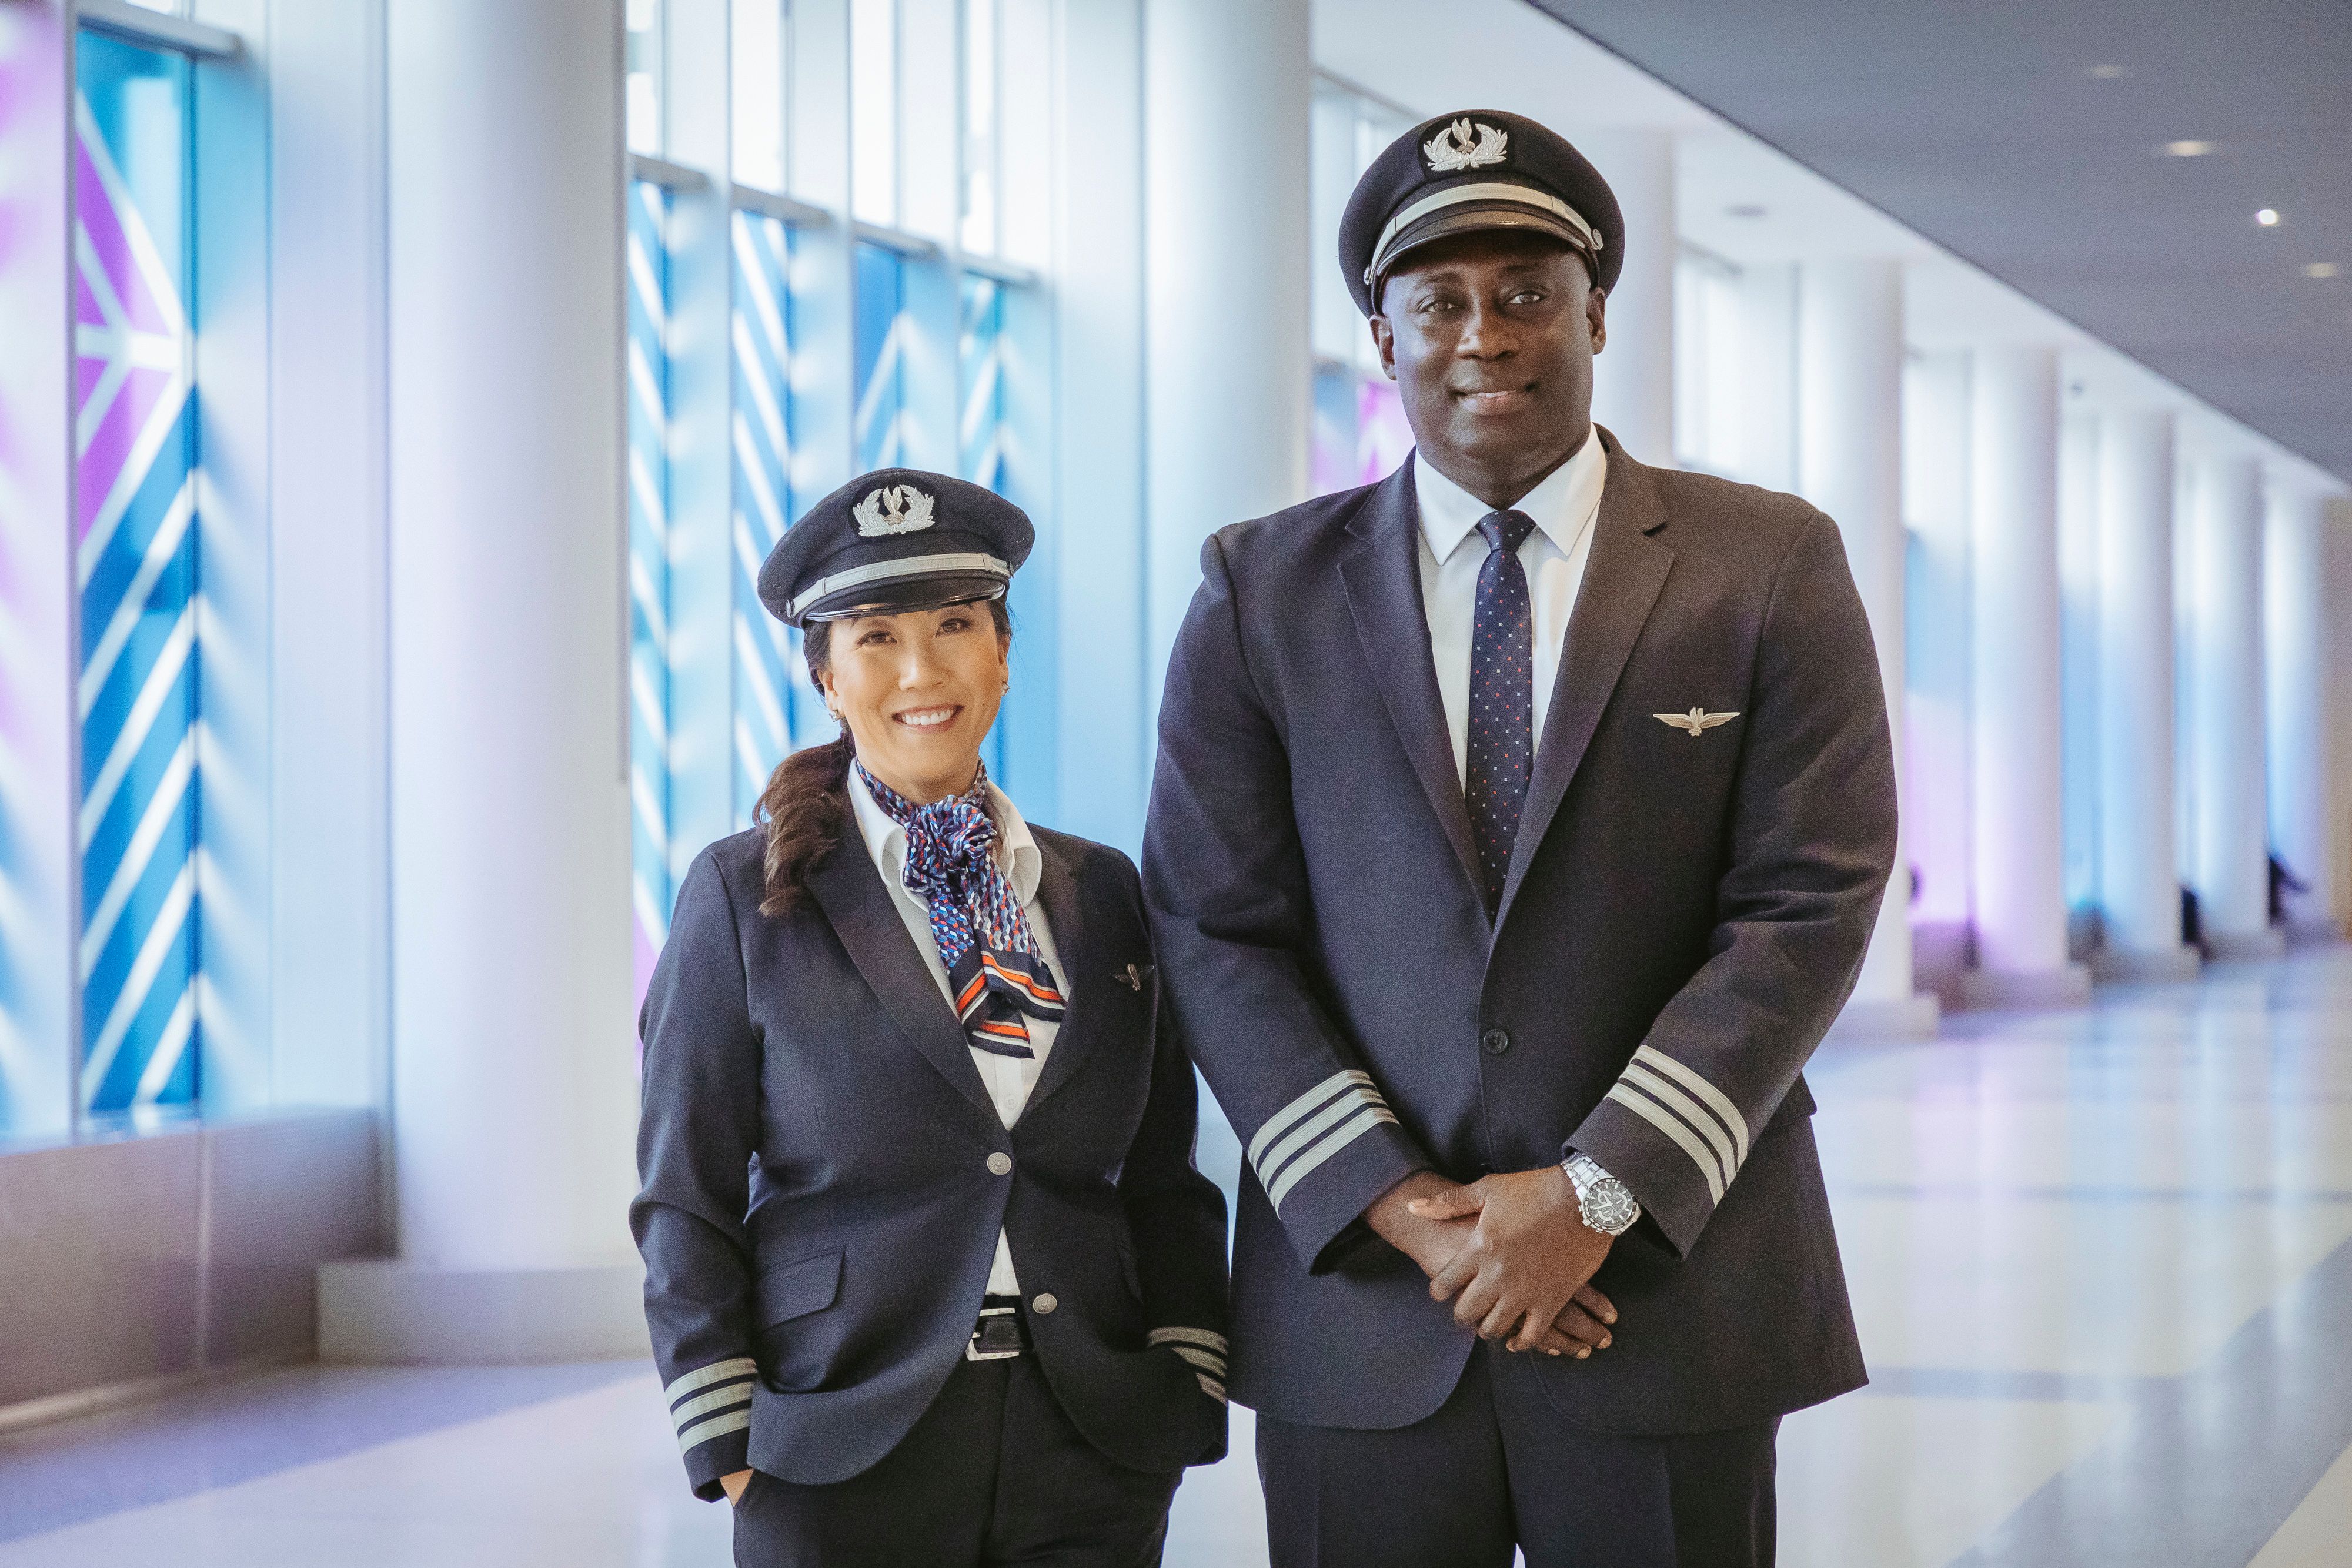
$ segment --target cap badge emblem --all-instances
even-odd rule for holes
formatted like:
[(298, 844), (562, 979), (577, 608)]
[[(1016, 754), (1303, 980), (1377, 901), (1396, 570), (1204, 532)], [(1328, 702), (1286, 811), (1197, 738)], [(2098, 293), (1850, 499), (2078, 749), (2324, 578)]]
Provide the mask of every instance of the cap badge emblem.
[(930, 528), (934, 523), (934, 497), (912, 486), (889, 486), (877, 488), (852, 509), (860, 537), (881, 537), (907, 533)]
[(1433, 172), (1443, 174), (1498, 164), (1506, 160), (1508, 132), (1499, 128), (1474, 122), (1464, 116), (1441, 131), (1422, 147)]

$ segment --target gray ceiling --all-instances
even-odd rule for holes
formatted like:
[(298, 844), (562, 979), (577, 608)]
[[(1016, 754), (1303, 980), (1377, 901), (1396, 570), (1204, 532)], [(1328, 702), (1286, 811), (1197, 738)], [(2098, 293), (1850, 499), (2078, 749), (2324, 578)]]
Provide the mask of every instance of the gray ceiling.
[[(2230, 413), (2342, 476), (2352, 479), (2352, 0), (1559, 0), (1530, 3)], [(2217, 145), (2209, 157), (2165, 157), (2163, 143), (2193, 139)], [(2252, 214), (2268, 206), (2282, 214), (2277, 227), (2259, 227)], [(2336, 263), (2334, 278), (2305, 277), (2314, 263)]]

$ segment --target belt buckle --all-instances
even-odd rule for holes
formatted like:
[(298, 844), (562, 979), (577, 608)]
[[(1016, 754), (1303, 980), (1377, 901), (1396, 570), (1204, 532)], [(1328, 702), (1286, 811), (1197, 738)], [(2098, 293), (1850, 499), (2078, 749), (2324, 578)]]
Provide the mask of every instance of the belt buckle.
[[(979, 1314), (979, 1321), (964, 1348), (964, 1359), (972, 1362), (988, 1362), (1016, 1358), (1024, 1353), (1019, 1343), (1018, 1310), (1011, 1307), (989, 1308), (983, 1307)], [(980, 1346), (992, 1325), (991, 1320), (1009, 1320), (1004, 1326), (1012, 1330), (1010, 1349), (982, 1350)]]

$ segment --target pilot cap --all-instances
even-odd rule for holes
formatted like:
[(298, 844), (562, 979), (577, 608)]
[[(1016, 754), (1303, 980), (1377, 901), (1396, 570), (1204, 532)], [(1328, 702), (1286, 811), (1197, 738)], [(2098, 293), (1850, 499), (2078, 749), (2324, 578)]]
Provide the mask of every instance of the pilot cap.
[(1406, 254), (1437, 239), (1481, 229), (1517, 229), (1553, 235), (1585, 256), (1598, 288), (1612, 288), (1622, 267), (1623, 222), (1615, 196), (1595, 168), (1566, 140), (1534, 120), (1504, 111), (1461, 110), (1426, 120), (1392, 142), (1366, 168), (1348, 204), (1339, 227), (1339, 260), (1351, 295), (1365, 316), (1378, 314), (1379, 287)]
[(757, 580), (758, 596), (770, 613), (794, 628), (859, 614), (896, 612), (1003, 597), (1034, 545), (1034, 528), (1021, 508), (982, 486), (943, 475), (908, 467), (869, 472), (814, 504), (782, 537), (767, 557)]

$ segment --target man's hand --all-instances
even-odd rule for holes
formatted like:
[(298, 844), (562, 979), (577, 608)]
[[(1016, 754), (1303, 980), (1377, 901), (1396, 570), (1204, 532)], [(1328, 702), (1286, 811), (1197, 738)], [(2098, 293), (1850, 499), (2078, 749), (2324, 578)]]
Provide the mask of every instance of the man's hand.
[(1476, 1221), (1469, 1212), (1458, 1219), (1423, 1216), (1415, 1206), (1417, 1202), (1454, 1189), (1454, 1184), (1434, 1172), (1423, 1170), (1404, 1178), (1365, 1210), (1364, 1220), (1376, 1234), (1406, 1255), (1433, 1279), (1451, 1263), (1471, 1236)]
[(753, 1472), (750, 1468), (721, 1477), (721, 1485), (731, 1507), (739, 1504), (752, 1478)]
[(1454, 1320), (1491, 1341), (1508, 1340), (1507, 1348), (1583, 1357), (1611, 1343), (1616, 1310), (1589, 1281), (1607, 1256), (1613, 1239), (1584, 1225), (1573, 1186), (1559, 1166), (1488, 1176), (1467, 1186), (1411, 1194), (1405, 1206), (1412, 1218), (1450, 1228), (1475, 1219), (1471, 1233), (1450, 1261), (1432, 1273), (1431, 1294), (1437, 1301), (1454, 1300)]

